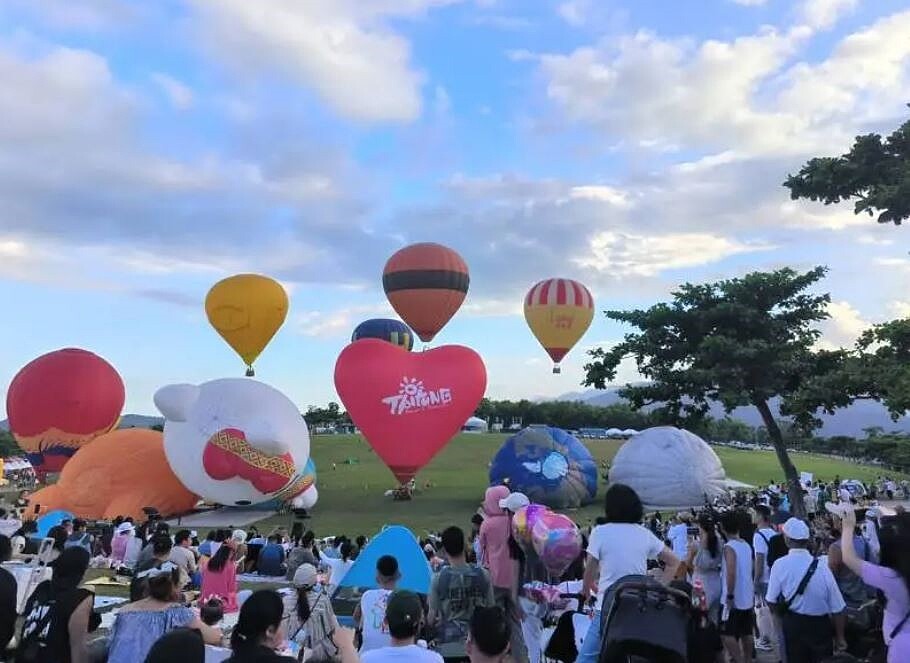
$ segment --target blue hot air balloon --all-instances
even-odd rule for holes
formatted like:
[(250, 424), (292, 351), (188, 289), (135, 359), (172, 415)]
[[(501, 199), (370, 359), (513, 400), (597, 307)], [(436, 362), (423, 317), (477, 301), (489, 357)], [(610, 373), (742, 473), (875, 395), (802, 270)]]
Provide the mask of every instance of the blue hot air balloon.
[(355, 329), (352, 335), (352, 342), (364, 338), (373, 338), (383, 340), (411, 352), (413, 346), (414, 336), (410, 328), (403, 322), (393, 319), (370, 319), (359, 324)]
[(508, 484), (510, 490), (525, 493), (532, 503), (543, 504), (552, 508), (575, 508), (589, 503), (596, 497), (598, 476), (596, 462), (584, 444), (562, 429), (550, 427), (534, 427), (525, 429), (507, 439), (494, 457), (490, 469), (490, 485)]

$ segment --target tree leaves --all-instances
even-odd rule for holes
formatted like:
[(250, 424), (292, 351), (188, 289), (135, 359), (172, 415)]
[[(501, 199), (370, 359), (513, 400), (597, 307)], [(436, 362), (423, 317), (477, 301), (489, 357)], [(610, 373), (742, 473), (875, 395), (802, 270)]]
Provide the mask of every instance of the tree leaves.
[(872, 216), (878, 211), (878, 222), (899, 225), (910, 217), (910, 120), (885, 139), (877, 134), (858, 136), (850, 152), (838, 157), (821, 157), (810, 159), (796, 175), (789, 175), (783, 185), (790, 190), (791, 200), (808, 199), (829, 205), (856, 198), (854, 213), (859, 214), (864, 212)]

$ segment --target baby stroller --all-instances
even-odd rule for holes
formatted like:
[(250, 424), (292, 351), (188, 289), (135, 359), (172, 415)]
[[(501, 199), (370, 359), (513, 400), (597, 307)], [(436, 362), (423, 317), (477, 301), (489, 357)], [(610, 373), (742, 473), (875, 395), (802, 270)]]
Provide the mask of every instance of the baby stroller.
[(600, 663), (686, 663), (688, 645), (690, 598), (685, 592), (665, 586), (647, 576), (631, 575), (619, 579), (605, 595), (602, 612)]

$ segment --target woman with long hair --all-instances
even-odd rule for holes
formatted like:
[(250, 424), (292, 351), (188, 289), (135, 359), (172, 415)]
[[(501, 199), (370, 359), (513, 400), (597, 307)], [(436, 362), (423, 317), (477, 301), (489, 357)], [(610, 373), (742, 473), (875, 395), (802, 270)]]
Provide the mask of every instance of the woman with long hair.
[(217, 645), (221, 643), (221, 631), (202, 622), (194, 610), (180, 603), (179, 567), (171, 561), (161, 562), (137, 575), (147, 578), (149, 593), (147, 597), (126, 605), (118, 611), (111, 633), (108, 663), (131, 663), (137, 661), (144, 661), (155, 642), (168, 632), (183, 627), (198, 630), (207, 644)]
[(687, 563), (688, 567), (692, 571), (693, 581), (701, 581), (703, 586), (708, 607), (708, 616), (715, 624), (719, 624), (720, 612), (721, 586), (721, 548), (716, 529), (716, 525), (710, 514), (702, 513), (697, 522), (699, 533), (697, 540), (689, 543)]
[(87, 663), (89, 656), (87, 646), (87, 636), (92, 627), (92, 618), (94, 594), (90, 591), (79, 587), (89, 564), (90, 555), (84, 548), (74, 547), (62, 551), (51, 565), (53, 569), (52, 578), (39, 584), (28, 600), (24, 612), (25, 616), (19, 641), (19, 661), (53, 661), (57, 663)]
[(275, 650), (282, 646), (286, 639), (283, 624), (284, 606), (280, 595), (275, 590), (260, 590), (252, 593), (241, 608), (238, 621), (231, 634), (231, 643), (232, 655), (227, 659), (227, 663), (292, 663), (297, 659), (277, 654)]
[(338, 628), (338, 623), (331, 604), (331, 595), (320, 588), (317, 571), (313, 565), (305, 563), (298, 568), (292, 581), (293, 591), (284, 594), (284, 612), (287, 623), (287, 638), (312, 651), (311, 660), (321, 661), (333, 658), (335, 649), (331, 637), (332, 632)]
[(236, 575), (236, 563), (234, 559), (234, 547), (230, 538), (219, 547), (217, 551), (202, 567), (201, 594), (203, 601), (216, 596), (222, 600), (225, 612), (236, 612), (238, 608), (237, 603), (237, 597), (238, 585)]
[(898, 663), (910, 661), (910, 553), (910, 514), (901, 513), (879, 530), (880, 554), (880, 565), (865, 561), (856, 552), (853, 540), (856, 518), (855, 511), (851, 508), (842, 512), (841, 549), (843, 563), (862, 579), (864, 583), (883, 592), (886, 600), (883, 627), (884, 640), (888, 648), (888, 663)]

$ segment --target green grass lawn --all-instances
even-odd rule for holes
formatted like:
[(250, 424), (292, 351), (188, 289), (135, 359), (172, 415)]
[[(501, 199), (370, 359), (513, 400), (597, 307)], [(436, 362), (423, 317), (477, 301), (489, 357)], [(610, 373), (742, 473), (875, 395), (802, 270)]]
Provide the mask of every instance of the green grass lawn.
[[(364, 440), (358, 436), (334, 435), (313, 436), (311, 454), (316, 464), (319, 502), (312, 511), (309, 526), (318, 534), (370, 535), (386, 524), (404, 524), (420, 536), (427, 530), (438, 530), (450, 524), (468, 527), (469, 518), (478, 507), (488, 483), (488, 464), (506, 436), (497, 434), (463, 434), (455, 438), (417, 477), (420, 490), (411, 502), (396, 502), (382, 494), (396, 484), (393, 476)], [(715, 448), (730, 477), (753, 485), (766, 485), (771, 478), (783, 478), (774, 453)], [(835, 475), (864, 480), (878, 476), (882, 470), (805, 454), (793, 454), (798, 470), (813, 472), (819, 480), (833, 479)], [(623, 442), (608, 440), (586, 440), (586, 445), (597, 460), (611, 460)], [(572, 514), (579, 523), (586, 523), (602, 512), (598, 501)], [(274, 517), (261, 522), (265, 528), (289, 523), (288, 517)], [(347, 458), (357, 459), (357, 464), (343, 464)], [(429, 489), (421, 488), (427, 481), (432, 485)]]

